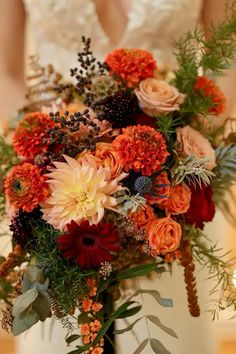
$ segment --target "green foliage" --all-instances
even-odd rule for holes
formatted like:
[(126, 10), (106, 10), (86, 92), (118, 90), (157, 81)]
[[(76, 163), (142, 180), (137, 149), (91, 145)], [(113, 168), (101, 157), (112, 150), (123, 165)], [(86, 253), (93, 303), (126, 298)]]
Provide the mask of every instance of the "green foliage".
[(83, 297), (87, 294), (88, 290), (86, 284), (85, 278), (89, 275), (93, 275), (95, 271), (83, 271), (74, 263), (66, 260), (62, 257), (57, 245), (56, 239), (60, 234), (60, 232), (42, 220), (34, 220), (32, 223), (33, 233), (34, 237), (29, 247), (31, 250), (31, 254), (35, 256), (37, 260), (40, 264), (46, 277), (49, 277), (50, 281), (50, 288), (52, 288), (56, 301), (60, 306), (65, 315), (77, 306), (78, 296)]
[(185, 237), (191, 240), (192, 252), (193, 256), (197, 263), (208, 269), (209, 275), (209, 279), (214, 280), (215, 284), (210, 293), (210, 296), (216, 298), (216, 300), (212, 300), (213, 304), (210, 310), (213, 320), (219, 317), (220, 311), (228, 308), (232, 308), (234, 312), (236, 309), (236, 304), (235, 289), (233, 283), (233, 277), (232, 270), (235, 263), (235, 259), (227, 259), (229, 253), (222, 253), (222, 249), (217, 246), (217, 244), (210, 246), (207, 244), (209, 243), (206, 237), (201, 230), (196, 228), (193, 226), (190, 227), (186, 226), (188, 230)]
[(207, 166), (209, 162), (208, 158), (200, 159), (194, 156), (189, 156), (185, 158), (177, 160), (177, 162), (171, 170), (172, 180), (174, 184), (178, 184), (183, 182), (185, 180), (190, 184), (195, 184), (193, 185), (199, 184), (201, 187), (201, 184), (207, 185), (211, 183), (211, 180), (214, 175), (213, 171), (208, 171)]
[(174, 85), (182, 92), (187, 94), (187, 98), (181, 107), (181, 113), (185, 121), (198, 114), (207, 115), (209, 108), (212, 107), (212, 102), (207, 98), (195, 92), (193, 88), (200, 70), (200, 68), (204, 75), (222, 75), (225, 70), (230, 68), (232, 60), (236, 59), (236, 43), (235, 39), (236, 27), (236, 2), (232, 2), (234, 3), (226, 9), (226, 18), (216, 27), (212, 25), (210, 29), (210, 35), (207, 39), (203, 30), (197, 29), (195, 31), (189, 32), (181, 40), (174, 42), (174, 51), (178, 64), (178, 68), (175, 72), (175, 78), (173, 81)]
[(5, 201), (6, 203), (5, 195), (3, 191), (3, 186), (4, 180), (8, 172), (13, 166), (19, 162), (19, 160), (11, 144), (8, 143), (4, 137), (0, 136), (0, 217), (3, 216), (5, 209)]

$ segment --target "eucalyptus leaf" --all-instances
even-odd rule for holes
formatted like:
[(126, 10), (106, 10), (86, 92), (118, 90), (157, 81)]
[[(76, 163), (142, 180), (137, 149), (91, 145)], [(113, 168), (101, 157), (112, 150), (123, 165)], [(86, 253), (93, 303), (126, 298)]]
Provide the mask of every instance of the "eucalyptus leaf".
[(31, 309), (30, 312), (28, 309), (26, 310), (15, 317), (13, 321), (13, 325), (12, 332), (13, 330), (13, 335), (16, 336), (24, 332), (30, 328), (40, 320), (39, 316), (35, 310)]
[(155, 354), (170, 354), (172, 353), (168, 351), (159, 340), (153, 338), (151, 339), (150, 340), (150, 344), (152, 349)]
[(147, 315), (146, 317), (152, 322), (168, 334), (176, 338), (178, 338), (177, 334), (173, 330), (166, 326), (162, 324), (162, 323), (158, 317), (153, 315)]
[(32, 305), (33, 309), (37, 312), (40, 318), (40, 321), (44, 322), (49, 315), (50, 314), (51, 306), (51, 301), (49, 295), (43, 290), (38, 290), (38, 296), (35, 300)]
[(79, 335), (73, 334), (75, 335), (70, 335), (70, 336), (66, 338), (66, 342), (68, 345), (79, 339), (81, 336)]
[(34, 302), (38, 295), (38, 290), (35, 288), (34, 288), (27, 291), (16, 298), (15, 304), (14, 304), (12, 313), (14, 317), (21, 314), (24, 311)]
[(148, 294), (152, 296), (158, 303), (160, 305), (164, 307), (173, 307), (173, 303), (172, 299), (166, 298), (162, 298), (160, 294), (157, 290), (139, 289), (137, 289), (130, 298), (132, 298), (139, 295), (140, 294)]
[(140, 354), (144, 349), (147, 345), (149, 341), (149, 339), (145, 339), (138, 347), (133, 353), (134, 354)]
[(131, 330), (132, 330), (136, 323), (137, 323), (144, 317), (141, 317), (135, 320), (135, 321), (125, 328), (121, 329), (118, 329), (114, 331), (114, 333), (120, 335), (118, 334), (122, 334)]

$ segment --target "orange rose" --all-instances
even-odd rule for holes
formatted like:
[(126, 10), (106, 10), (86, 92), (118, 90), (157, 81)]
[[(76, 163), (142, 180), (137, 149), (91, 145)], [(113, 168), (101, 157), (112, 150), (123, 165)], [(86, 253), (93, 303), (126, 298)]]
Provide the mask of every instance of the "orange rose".
[(190, 206), (191, 194), (191, 192), (189, 188), (186, 184), (176, 184), (178, 185), (171, 186), (170, 193), (170, 197), (165, 199), (165, 202), (163, 199), (163, 202), (161, 206), (162, 209), (163, 207), (168, 214), (181, 214), (186, 213)]
[(175, 251), (179, 247), (182, 233), (181, 226), (175, 221), (169, 217), (165, 217), (167, 218), (162, 218), (153, 220), (148, 226), (146, 230), (147, 239), (152, 252), (156, 255), (164, 255), (167, 253)]
[(162, 172), (161, 174), (157, 175), (154, 182), (153, 183), (152, 193), (148, 194), (145, 195), (145, 197), (150, 204), (158, 204), (161, 208), (161, 205), (165, 204), (170, 195), (170, 193), (171, 185), (166, 172)]
[(143, 208), (141, 207), (134, 212), (129, 214), (128, 217), (128, 218), (132, 221), (140, 228), (145, 228), (154, 218), (155, 217), (153, 209), (150, 205), (146, 204)]
[(96, 144), (95, 158), (96, 156), (97, 160), (97, 163), (103, 167), (107, 167), (111, 169), (111, 177), (112, 179), (117, 177), (121, 174), (122, 170), (122, 166), (120, 164), (117, 154), (113, 149), (113, 145), (109, 143), (100, 142)]
[(136, 95), (138, 98), (140, 107), (147, 115), (151, 116), (155, 116), (159, 114), (168, 113), (174, 111), (179, 110), (180, 104), (182, 104), (186, 96), (178, 92), (176, 87), (169, 85), (166, 81), (153, 78), (148, 78), (140, 82), (138, 89), (135, 90)]
[(177, 151), (180, 157), (195, 156), (200, 159), (205, 158), (209, 158), (209, 161), (207, 165), (208, 170), (212, 170), (216, 165), (216, 158), (215, 151), (208, 140), (204, 137), (201, 133), (189, 126), (185, 126), (185, 127), (177, 129)]

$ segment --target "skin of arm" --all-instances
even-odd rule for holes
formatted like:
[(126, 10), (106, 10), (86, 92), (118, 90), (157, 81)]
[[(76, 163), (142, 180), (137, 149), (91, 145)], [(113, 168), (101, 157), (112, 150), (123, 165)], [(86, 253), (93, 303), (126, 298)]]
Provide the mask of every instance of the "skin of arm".
[(20, 0), (0, 0), (0, 125), (3, 127), (7, 120), (10, 120), (16, 109), (23, 105), (25, 89), (24, 82), (24, 71), (25, 23), (25, 15), (23, 2)]
[[(236, 114), (236, 107), (235, 103), (236, 93), (236, 84), (235, 86), (236, 78), (236, 63), (233, 63), (233, 67), (225, 72), (225, 76), (220, 77), (217, 81), (217, 83), (226, 96), (227, 102), (226, 107), (226, 111), (223, 118), (234, 117)], [(224, 0), (205, 0), (202, 13), (202, 22), (206, 33), (206, 37), (210, 35), (207, 30), (211, 25), (212, 23), (216, 25), (224, 18), (225, 8), (227, 2)], [(221, 124), (223, 122), (222, 117), (217, 118), (221, 120)], [(217, 123), (220, 124), (220, 121)]]

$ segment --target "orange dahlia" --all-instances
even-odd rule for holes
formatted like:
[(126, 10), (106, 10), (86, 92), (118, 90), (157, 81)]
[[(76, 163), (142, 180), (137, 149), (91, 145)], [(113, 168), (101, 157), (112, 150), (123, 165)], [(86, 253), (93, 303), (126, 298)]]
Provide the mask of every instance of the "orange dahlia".
[(226, 103), (226, 99), (223, 93), (218, 86), (215, 85), (214, 81), (207, 78), (208, 77), (200, 76), (202, 77), (197, 77), (195, 85), (194, 84), (194, 89), (204, 95), (205, 97), (209, 97), (210, 101), (212, 102), (212, 106), (210, 106), (208, 112), (215, 115), (219, 115), (223, 113), (225, 110)]
[(144, 50), (138, 49), (128, 49), (120, 48), (122, 49), (117, 49), (108, 54), (105, 60), (110, 70), (110, 73), (115, 75), (126, 81), (128, 87), (132, 87), (137, 86), (140, 81), (147, 78), (154, 76), (154, 72), (157, 68), (156, 62), (153, 56), (150, 52)]
[(5, 183), (5, 190), (7, 198), (11, 206), (24, 210), (26, 212), (30, 212), (36, 208), (40, 202), (44, 201), (48, 196), (48, 190), (47, 185), (44, 177), (40, 175), (40, 171), (38, 167), (30, 163), (25, 162), (21, 165), (15, 166), (10, 172), (6, 178)]
[(47, 141), (49, 136), (47, 132), (48, 129), (52, 129), (55, 125), (55, 123), (51, 121), (48, 114), (39, 112), (34, 112), (28, 114), (21, 120), (16, 128), (15, 133), (13, 139), (13, 145), (16, 152), (19, 156), (25, 157), (29, 159), (33, 159), (37, 154), (42, 153), (47, 151), (49, 143)]
[(123, 134), (117, 136), (113, 142), (113, 147), (117, 154), (121, 164), (125, 171), (133, 170), (136, 172), (141, 172), (142, 175), (149, 176), (156, 172), (160, 170), (162, 165), (165, 163), (166, 159), (169, 154), (167, 150), (166, 142), (162, 135), (154, 129), (148, 126), (136, 125), (138, 126), (132, 126), (122, 129)]

